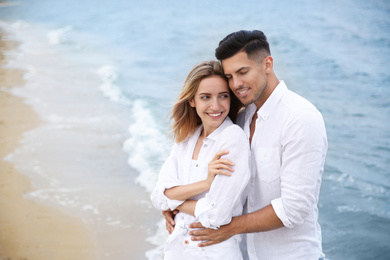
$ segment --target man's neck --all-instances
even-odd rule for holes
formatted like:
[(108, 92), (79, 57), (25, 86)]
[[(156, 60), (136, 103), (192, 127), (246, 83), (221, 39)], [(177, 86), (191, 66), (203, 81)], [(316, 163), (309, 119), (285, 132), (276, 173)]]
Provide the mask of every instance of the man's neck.
[(273, 73), (273, 76), (270, 76), (266, 87), (263, 92), (260, 96), (254, 103), (256, 106), (258, 111), (267, 100), (275, 89), (279, 83), (279, 81), (277, 77)]

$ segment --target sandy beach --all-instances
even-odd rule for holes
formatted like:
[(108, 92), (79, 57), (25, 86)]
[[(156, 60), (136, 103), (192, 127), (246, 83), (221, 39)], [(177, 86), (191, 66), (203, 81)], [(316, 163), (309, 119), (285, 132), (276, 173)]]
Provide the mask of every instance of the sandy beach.
[(32, 260), (59, 259), (96, 259), (96, 247), (90, 233), (82, 220), (74, 217), (58, 209), (43, 205), (25, 198), (24, 194), (32, 190), (30, 180), (16, 170), (12, 164), (3, 160), (17, 146), (24, 132), (34, 128), (41, 123), (39, 117), (32, 108), (25, 104), (21, 98), (11, 95), (7, 90), (11, 88), (23, 87), (23, 71), (8, 69), (3, 67), (6, 62), (3, 51), (13, 47), (15, 43), (7, 41), (2, 32), (0, 32), (0, 159), (0, 259), (18, 260), (25, 259)]

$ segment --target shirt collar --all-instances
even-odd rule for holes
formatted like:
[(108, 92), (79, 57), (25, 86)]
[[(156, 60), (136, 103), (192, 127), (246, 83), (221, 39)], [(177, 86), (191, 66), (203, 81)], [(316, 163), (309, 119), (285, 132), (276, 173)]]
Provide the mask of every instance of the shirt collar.
[[(279, 83), (273, 91), (266, 101), (257, 112), (258, 116), (262, 118), (263, 120), (267, 120), (269, 116), (283, 96), (286, 91), (288, 90), (286, 85), (283, 80), (279, 82)], [(249, 117), (253, 118), (252, 117), (255, 112), (257, 108), (255, 104), (253, 103), (246, 108), (247, 110), (246, 116), (245, 120), (247, 121)]]
[[(218, 138), (221, 132), (227, 127), (233, 124), (232, 120), (228, 117), (226, 117), (223, 123), (208, 136), (205, 138), (210, 139), (216, 141)], [(203, 125), (200, 125), (196, 131), (195, 130), (194, 136), (196, 136), (196, 141), (199, 136), (203, 128)]]

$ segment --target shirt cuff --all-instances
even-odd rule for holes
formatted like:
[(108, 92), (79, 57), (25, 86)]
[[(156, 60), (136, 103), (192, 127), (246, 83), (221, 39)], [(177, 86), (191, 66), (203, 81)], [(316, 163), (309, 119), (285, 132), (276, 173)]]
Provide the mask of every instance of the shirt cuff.
[(164, 210), (169, 210), (167, 209), (173, 210), (177, 208), (179, 206), (184, 203), (184, 201), (174, 200), (169, 199), (164, 193), (166, 189), (168, 189), (176, 185), (162, 185), (158, 187), (158, 195), (161, 207)]
[(285, 227), (289, 228), (293, 228), (294, 226), (293, 222), (292, 224), (291, 222), (287, 216), (284, 210), (283, 203), (281, 198), (278, 198), (271, 201), (271, 204), (277, 216), (282, 222)]
[(195, 215), (204, 227), (208, 228), (217, 229), (220, 227), (218, 226), (219, 227), (214, 226), (210, 223), (210, 219), (208, 218), (208, 214), (205, 213), (215, 207), (215, 202), (211, 201), (206, 197), (203, 198), (197, 201), (194, 213)]

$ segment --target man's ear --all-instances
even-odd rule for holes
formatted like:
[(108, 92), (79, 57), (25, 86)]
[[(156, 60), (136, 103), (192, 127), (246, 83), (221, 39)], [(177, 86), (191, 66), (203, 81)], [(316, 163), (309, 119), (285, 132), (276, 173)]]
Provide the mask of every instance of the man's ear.
[(188, 101), (190, 102), (189, 103), (191, 107), (195, 107), (195, 103), (193, 99), (192, 99)]
[(264, 60), (265, 70), (266, 73), (268, 73), (272, 72), (273, 68), (273, 58), (271, 56), (267, 56)]

